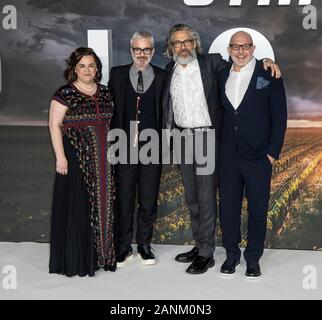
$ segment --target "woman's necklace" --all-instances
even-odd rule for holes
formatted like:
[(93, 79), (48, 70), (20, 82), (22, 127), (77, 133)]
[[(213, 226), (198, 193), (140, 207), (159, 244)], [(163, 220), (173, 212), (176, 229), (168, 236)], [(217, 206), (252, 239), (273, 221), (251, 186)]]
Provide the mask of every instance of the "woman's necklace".
[(78, 82), (76, 79), (75, 84), (80, 90), (81, 91), (87, 94), (92, 95), (96, 93), (97, 86), (95, 82), (93, 84), (91, 88), (89, 89), (86, 88), (81, 85), (79, 81)]

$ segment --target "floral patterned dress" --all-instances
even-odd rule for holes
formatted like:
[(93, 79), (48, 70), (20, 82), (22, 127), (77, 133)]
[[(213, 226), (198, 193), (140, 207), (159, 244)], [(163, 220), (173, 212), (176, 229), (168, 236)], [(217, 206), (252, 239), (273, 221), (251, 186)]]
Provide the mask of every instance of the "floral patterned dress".
[(92, 277), (97, 269), (102, 268), (106, 270), (115, 271), (116, 267), (114, 240), (114, 209), (115, 183), (111, 164), (107, 161), (108, 157), (109, 145), (107, 138), (113, 113), (113, 104), (110, 89), (98, 83), (96, 92), (92, 97), (81, 92), (72, 84), (68, 84), (59, 88), (54, 94), (53, 99), (68, 107), (62, 127), (64, 150), (68, 163), (68, 174), (64, 176), (56, 173), (52, 211), (49, 272), (63, 274), (69, 276), (78, 275), (83, 276), (88, 275)]

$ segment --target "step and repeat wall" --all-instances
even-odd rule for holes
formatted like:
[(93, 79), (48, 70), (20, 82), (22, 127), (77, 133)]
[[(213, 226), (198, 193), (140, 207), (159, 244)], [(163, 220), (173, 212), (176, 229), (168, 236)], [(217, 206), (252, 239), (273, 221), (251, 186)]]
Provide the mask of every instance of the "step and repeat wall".
[[(255, 54), (257, 58), (270, 57), (276, 60), (282, 70), (287, 94), (289, 119), (285, 142), (281, 157), (274, 165), (266, 244), (266, 248), (285, 248), (322, 250), (322, 63), (322, 34), (320, 30), (322, 11), (322, 1), (294, 0), (260, 0), (256, 1), (228, 0), (213, 1), (209, 0), (93, 0), (89, 2), (81, 0), (50, 1), (44, 0), (0, 0), (0, 195), (0, 241), (30, 241), (49, 242), (49, 234), (53, 182), (55, 173), (53, 152), (51, 147), (47, 124), (50, 98), (57, 87), (64, 84), (63, 73), (66, 58), (78, 46), (92, 46), (103, 60), (104, 74), (103, 83), (107, 83), (109, 67), (130, 63), (129, 40), (136, 30), (148, 30), (154, 35), (156, 52), (152, 62), (163, 68), (168, 61), (164, 54), (164, 41), (171, 26), (178, 23), (186, 23), (192, 26), (201, 34), (203, 52), (219, 52), (228, 59), (226, 49), (231, 33), (239, 29), (246, 29), (252, 34), (257, 47)], [(184, 192), (179, 171), (175, 165), (164, 165), (158, 204), (158, 219), (155, 227), (154, 242), (168, 244), (187, 244), (192, 243), (188, 210), (184, 198)], [(247, 203), (245, 199), (242, 216), (242, 245), (246, 243)], [(218, 224), (215, 237), (221, 244), (221, 232)]]

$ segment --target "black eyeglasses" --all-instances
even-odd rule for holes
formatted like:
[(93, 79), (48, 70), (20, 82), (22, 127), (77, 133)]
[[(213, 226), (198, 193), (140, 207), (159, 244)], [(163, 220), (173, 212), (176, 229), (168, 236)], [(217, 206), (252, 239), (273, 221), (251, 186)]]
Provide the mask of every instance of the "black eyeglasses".
[(139, 48), (137, 47), (133, 48), (132, 46), (132, 51), (136, 54), (141, 54), (142, 51), (145, 55), (150, 55), (152, 53), (153, 49), (154, 48)]
[(182, 46), (183, 44), (185, 47), (192, 46), (194, 44), (194, 40), (192, 39), (187, 39), (183, 41), (176, 40), (178, 41), (176, 41), (172, 42), (172, 45), (176, 48), (178, 48)]
[(253, 45), (253, 43), (249, 43), (251, 44), (241, 44), (243, 45), (235, 44), (229, 44), (230, 48), (235, 51), (239, 51), (241, 47), (244, 50), (250, 50)]

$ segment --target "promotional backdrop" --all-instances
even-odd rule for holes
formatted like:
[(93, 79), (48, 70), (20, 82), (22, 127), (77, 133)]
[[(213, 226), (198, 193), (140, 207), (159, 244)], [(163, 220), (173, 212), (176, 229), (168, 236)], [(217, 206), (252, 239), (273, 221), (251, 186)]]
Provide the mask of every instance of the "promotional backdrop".
[[(151, 62), (163, 68), (168, 61), (164, 54), (164, 41), (170, 27), (178, 23), (188, 23), (200, 33), (204, 52), (213, 51), (213, 41), (224, 32), (234, 28), (250, 28), (257, 31), (268, 40), (274, 51), (275, 58), (282, 71), (287, 94), (289, 118), (286, 138), (281, 157), (274, 165), (266, 248), (322, 249), (322, 53), (322, 34), (319, 30), (322, 12), (322, 1), (225, 1), (199, 1), (199, 6), (192, 6), (198, 1), (170, 0), (94, 0), (90, 1), (78, 0), (52, 1), (46, 0), (13, 1), (0, 0), (0, 182), (0, 241), (36, 241), (45, 242), (49, 241), (50, 213), (54, 173), (54, 157), (50, 142), (47, 124), (50, 99), (56, 88), (64, 84), (63, 73), (66, 59), (75, 48), (88, 45), (88, 30), (108, 30), (110, 54), (105, 66), (131, 63), (128, 40), (136, 30), (149, 30), (155, 37), (156, 54)], [(188, 209), (185, 203), (180, 174), (176, 166), (164, 166), (159, 199), (158, 216), (154, 239), (155, 243), (180, 244), (191, 243)], [(246, 240), (247, 213), (245, 200), (243, 208), (243, 245)], [(220, 229), (218, 224), (216, 235), (220, 244)]]

